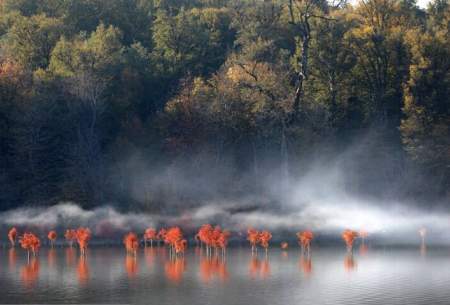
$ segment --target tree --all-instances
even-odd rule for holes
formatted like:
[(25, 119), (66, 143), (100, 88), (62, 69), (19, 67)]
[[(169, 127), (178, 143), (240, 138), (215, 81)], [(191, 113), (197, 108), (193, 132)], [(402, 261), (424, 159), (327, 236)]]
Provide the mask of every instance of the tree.
[(447, 25), (450, 19), (450, 10), (448, 5), (438, 14), (434, 15), (436, 19), (431, 22), (425, 32), (419, 28), (410, 30), (407, 35), (408, 42), (412, 55), (412, 62), (409, 69), (409, 78), (404, 86), (404, 103), (403, 112), (405, 117), (402, 121), (400, 128), (404, 146), (409, 155), (414, 161), (422, 166), (436, 178), (436, 190), (448, 190), (450, 183), (450, 89), (450, 64), (448, 60), (450, 56), (450, 38)]
[(6, 34), (5, 40), (2, 45), (8, 58), (12, 59), (20, 65), (26, 68), (33, 70), (40, 68), (46, 68), (49, 63), (52, 50), (56, 43), (59, 39), (64, 30), (64, 25), (59, 19), (47, 17), (44, 15), (35, 15), (28, 18), (27, 17), (17, 16), (12, 26)]

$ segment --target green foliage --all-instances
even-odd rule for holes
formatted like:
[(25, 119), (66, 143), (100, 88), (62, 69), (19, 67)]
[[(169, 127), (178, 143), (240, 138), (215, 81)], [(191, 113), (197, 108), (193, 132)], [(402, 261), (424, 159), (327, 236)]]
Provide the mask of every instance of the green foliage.
[(57, 76), (68, 77), (74, 76), (85, 71), (99, 76), (106, 79), (110, 78), (114, 75), (114, 71), (121, 62), (124, 48), (121, 42), (121, 34), (119, 30), (111, 26), (107, 27), (100, 23), (95, 32), (91, 34), (89, 38), (77, 37), (72, 42), (63, 37), (56, 45), (52, 52), (49, 69)]
[(5, 35), (2, 42), (2, 46), (5, 50), (6, 56), (17, 62), (21, 65), (30, 69), (45, 68), (49, 64), (50, 56), (53, 48), (63, 32), (64, 26), (60, 19), (46, 17), (45, 15), (35, 15), (28, 18), (27, 17), (17, 16)]
[(402, 121), (400, 128), (405, 149), (414, 160), (424, 165), (428, 170), (441, 179), (441, 184), (449, 184), (450, 144), (450, 103), (449, 99), (450, 93), (450, 46), (449, 29), (447, 25), (450, 20), (450, 12), (447, 6), (447, 11), (438, 14), (426, 32), (419, 29), (410, 30), (407, 36), (412, 56), (409, 78), (404, 87), (404, 105), (403, 110), (405, 117)]
[[(281, 1), (165, 0), (5, 0), (0, 2), (0, 205), (4, 208), (19, 204), (46, 204), (64, 200), (76, 200), (87, 207), (113, 201), (133, 202), (134, 181), (128, 177), (128, 163), (124, 161), (130, 154), (162, 165), (196, 167), (207, 156), (217, 168), (226, 163), (234, 181), (224, 181), (224, 193), (235, 189), (239, 177), (250, 175), (259, 178), (259, 171), (263, 166), (299, 173), (307, 166), (302, 160), (316, 153), (318, 148), (338, 154), (354, 143), (365, 148), (355, 163), (362, 173), (356, 180), (374, 190), (390, 186), (382, 183), (406, 176), (411, 168), (425, 176), (428, 185), (413, 184), (405, 193), (445, 195), (450, 187), (450, 104), (450, 69), (449, 0), (435, 0), (425, 11), (409, 0), (365, 0), (353, 5), (333, 7), (326, 1), (306, 0)], [(370, 166), (380, 160), (390, 165), (386, 167)]]

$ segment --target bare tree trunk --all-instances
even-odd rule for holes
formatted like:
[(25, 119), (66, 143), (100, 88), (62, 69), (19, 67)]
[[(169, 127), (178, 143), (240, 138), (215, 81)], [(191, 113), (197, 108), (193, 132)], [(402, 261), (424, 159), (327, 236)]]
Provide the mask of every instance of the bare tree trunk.
[(302, 35), (301, 50), (301, 58), (297, 61), (299, 61), (299, 70), (297, 73), (296, 85), (294, 101), (293, 108), (295, 114), (298, 114), (300, 112), (300, 108), (304, 94), (304, 83), (308, 77), (308, 66), (309, 44), (310, 42), (309, 25), (306, 20), (305, 25), (305, 31)]

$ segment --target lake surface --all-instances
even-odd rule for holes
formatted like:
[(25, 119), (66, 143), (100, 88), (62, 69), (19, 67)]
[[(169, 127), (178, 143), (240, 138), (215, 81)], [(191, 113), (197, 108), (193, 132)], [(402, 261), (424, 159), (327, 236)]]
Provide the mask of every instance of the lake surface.
[(382, 249), (355, 248), (353, 257), (347, 255), (344, 248), (314, 248), (310, 259), (301, 256), (296, 248), (285, 252), (278, 249), (270, 249), (267, 259), (261, 250), (257, 258), (251, 256), (249, 248), (230, 248), (225, 259), (208, 259), (197, 249), (191, 248), (183, 259), (171, 260), (167, 251), (160, 248), (141, 248), (136, 259), (126, 255), (122, 248), (98, 248), (89, 249), (87, 259), (80, 259), (76, 250), (68, 248), (42, 249), (38, 258), (27, 263), (26, 254), (22, 249), (0, 249), (0, 304), (142, 304), (173, 305), (180, 304), (255, 305), (300, 304), (304, 305), (337, 304), (434, 304), (450, 304), (450, 249), (421, 249), (417, 248), (401, 249), (390, 248)]

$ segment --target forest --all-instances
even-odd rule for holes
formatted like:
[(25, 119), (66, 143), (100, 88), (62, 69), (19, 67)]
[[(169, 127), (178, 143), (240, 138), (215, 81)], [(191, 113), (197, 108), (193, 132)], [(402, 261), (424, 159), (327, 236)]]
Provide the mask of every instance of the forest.
[(339, 177), (342, 188), (353, 193), (376, 198), (406, 198), (426, 204), (450, 201), (450, 6), (448, 0), (432, 0), (425, 9), (418, 7), (414, 0), (360, 0), (356, 2), (312, 0), (0, 0), (0, 211), (21, 206), (45, 206), (72, 200), (87, 209), (106, 204), (133, 209), (160, 210), (167, 204), (182, 207), (201, 201), (242, 198), (255, 194), (270, 201), (274, 185), (299, 179), (318, 163), (325, 168), (320, 173), (337, 166), (346, 174)]

